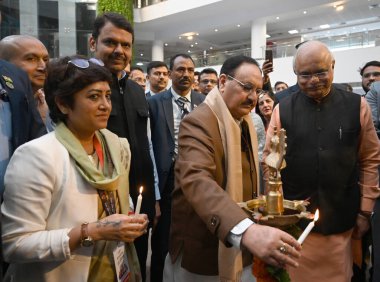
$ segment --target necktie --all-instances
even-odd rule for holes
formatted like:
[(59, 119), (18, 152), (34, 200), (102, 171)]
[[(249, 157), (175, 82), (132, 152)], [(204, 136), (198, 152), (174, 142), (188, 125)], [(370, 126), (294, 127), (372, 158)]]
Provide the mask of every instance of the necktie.
[(186, 103), (189, 102), (187, 98), (185, 97), (180, 97), (174, 102), (176, 102), (180, 109), (182, 113), (181, 115), (181, 119), (183, 119), (189, 112), (188, 108), (186, 107)]

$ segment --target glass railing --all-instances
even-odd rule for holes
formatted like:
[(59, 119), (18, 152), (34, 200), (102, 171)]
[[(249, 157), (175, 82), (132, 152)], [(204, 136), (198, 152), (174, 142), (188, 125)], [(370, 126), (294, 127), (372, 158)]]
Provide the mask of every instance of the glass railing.
[(162, 2), (166, 1), (168, 0), (134, 0), (134, 8), (142, 8), (152, 5)]
[[(376, 30), (355, 33), (336, 36), (324, 37), (307, 37), (307, 40), (318, 40), (326, 44), (332, 51), (341, 50), (362, 48), (380, 46), (380, 29)], [(228, 58), (237, 55), (242, 55), (251, 56), (251, 48), (247, 47), (248, 48), (235, 48), (232, 50), (210, 50), (206, 53), (202, 52), (190, 54), (192, 57), (197, 67), (220, 65)], [(294, 56), (296, 50), (295, 46), (302, 41), (289, 43), (289, 41), (282, 43), (274, 44), (270, 47), (273, 51), (274, 58), (290, 57)], [(165, 58), (165, 62), (169, 63), (170, 58)], [(262, 59), (261, 56), (255, 59)], [(248, 41), (245, 46), (250, 44)], [(263, 55), (264, 51), (265, 47), (263, 47)]]

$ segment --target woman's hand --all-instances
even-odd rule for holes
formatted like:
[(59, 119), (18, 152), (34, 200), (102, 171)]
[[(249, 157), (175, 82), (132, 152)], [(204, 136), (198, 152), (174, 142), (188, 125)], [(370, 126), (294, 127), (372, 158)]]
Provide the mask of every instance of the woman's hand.
[(123, 214), (113, 214), (102, 219), (96, 222), (89, 224), (88, 229), (89, 236), (94, 240), (112, 240), (128, 242), (133, 242), (137, 238), (147, 232), (148, 223), (148, 219), (146, 214), (133, 215), (128, 216)]

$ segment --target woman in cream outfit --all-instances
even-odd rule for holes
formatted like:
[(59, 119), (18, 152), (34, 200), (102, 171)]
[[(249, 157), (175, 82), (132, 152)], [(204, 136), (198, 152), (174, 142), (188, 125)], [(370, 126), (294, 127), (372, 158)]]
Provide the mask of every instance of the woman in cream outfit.
[(126, 139), (122, 139), (105, 129), (111, 109), (110, 92), (111, 75), (98, 60), (69, 57), (50, 62), (48, 77), (44, 88), (52, 119), (57, 125), (55, 131), (21, 146), (12, 157), (5, 176), (4, 202), (2, 206), (3, 222), (2, 236), (5, 260), (11, 263), (5, 277), (6, 281), (117, 281), (122, 277), (123, 273), (116, 275), (117, 267), (121, 267), (123, 272), (129, 276), (130, 281), (141, 281), (138, 262), (133, 245), (133, 240), (147, 231), (147, 215), (130, 215), (128, 178), (130, 159), (129, 145)]

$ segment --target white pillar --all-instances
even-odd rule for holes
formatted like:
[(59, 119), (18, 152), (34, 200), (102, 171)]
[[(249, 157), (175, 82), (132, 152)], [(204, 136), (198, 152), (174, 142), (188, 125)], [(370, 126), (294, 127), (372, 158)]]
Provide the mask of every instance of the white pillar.
[(152, 61), (164, 61), (164, 46), (163, 41), (159, 40), (154, 40), (152, 46)]
[(265, 55), (266, 41), (266, 20), (264, 19), (257, 19), (252, 22), (251, 29), (251, 57), (257, 59), (263, 59)]
[(58, 5), (59, 35), (59, 50), (60, 56), (72, 55), (76, 54), (76, 21), (75, 0), (62, 0), (58, 1)]
[(38, 7), (37, 0), (31, 0), (27, 1), (21, 1), (19, 2), (20, 12), (20, 34), (23, 35), (30, 35), (38, 38)]

